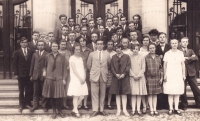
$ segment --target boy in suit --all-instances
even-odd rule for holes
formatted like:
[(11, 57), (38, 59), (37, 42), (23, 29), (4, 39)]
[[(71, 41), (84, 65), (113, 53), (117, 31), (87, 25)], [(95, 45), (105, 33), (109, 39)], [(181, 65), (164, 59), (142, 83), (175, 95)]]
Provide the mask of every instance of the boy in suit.
[(92, 33), (91, 36), (92, 43), (88, 44), (87, 47), (93, 51), (97, 50), (96, 49), (96, 42), (98, 39), (98, 34), (96, 33)]
[(78, 38), (81, 34), (81, 29), (79, 24), (75, 24), (74, 29), (75, 34), (76, 32), (76, 38)]
[(91, 38), (87, 35), (88, 31), (87, 33), (88, 30), (86, 26), (82, 26), (84, 27), (81, 27), (81, 35), (78, 37), (77, 37), (75, 41), (79, 43), (79, 39), (82, 37), (86, 39), (86, 44), (90, 44), (91, 42)]
[(142, 32), (142, 24), (140, 23), (140, 19), (141, 19), (140, 15), (137, 14), (132, 17), (133, 18), (133, 22), (136, 30), (140, 30), (138, 31)]
[(68, 21), (69, 31), (74, 31), (75, 27), (74, 29), (74, 25), (75, 23), (73, 18), (69, 18)]
[(39, 34), (40, 36), (39, 31), (33, 31), (32, 38), (33, 39), (29, 42), (28, 43), (28, 48), (34, 51), (34, 53), (37, 49), (37, 42), (39, 39)]
[(107, 44), (107, 40), (108, 42), (107, 37), (104, 32), (105, 30), (104, 26), (103, 25), (99, 25), (99, 34), (98, 35), (100, 40), (101, 38), (104, 42), (104, 44)]
[(59, 17), (60, 23), (55, 29), (54, 32), (55, 38), (57, 41), (60, 37), (61, 39), (62, 33), (61, 31), (62, 27), (62, 26), (66, 25), (67, 27), (67, 16), (65, 14), (61, 14)]
[(14, 52), (13, 61), (13, 66), (15, 78), (18, 79), (19, 95), (19, 103), (20, 107), (18, 111), (21, 113), (25, 107), (31, 110), (32, 91), (33, 87), (32, 82), (31, 83), (29, 74), (30, 70), (31, 60), (33, 54), (33, 50), (29, 49), (27, 46), (27, 42), (28, 40), (24, 37), (22, 37), (20, 41), (21, 48), (18, 50)]
[[(108, 70), (110, 67), (110, 55), (105, 51), (103, 51), (103, 40), (99, 40), (101, 39), (97, 40), (97, 51), (90, 53), (87, 62), (87, 67), (90, 71), (91, 92), (92, 102), (92, 106), (93, 112), (91, 116), (93, 117), (99, 114), (99, 113), (104, 116), (108, 115), (104, 112), (104, 105), (106, 92), (106, 88), (107, 78)], [(100, 113), (99, 111), (100, 108)]]
[(69, 36), (69, 41), (67, 43), (66, 48), (69, 52), (70, 50), (70, 52), (73, 56), (74, 51), (73, 53), (73, 48), (74, 44), (78, 43), (76, 42), (75, 41), (75, 32), (71, 31), (68, 36)]
[(45, 43), (44, 50), (49, 53), (51, 52), (51, 48), (52, 42), (54, 42), (55, 41), (54, 34), (53, 32), (49, 32), (46, 38), (44, 39), (46, 40)]
[(34, 53), (32, 59), (30, 68), (30, 72), (29, 77), (30, 75), (30, 80), (33, 81), (33, 108), (31, 109), (31, 113), (32, 112), (37, 109), (38, 109), (39, 105), (39, 100), (41, 96), (42, 98), (41, 97), (42, 100), (42, 105), (44, 112), (48, 112), (47, 111), (46, 105), (47, 99), (42, 96), (42, 91), (44, 82), (44, 78), (42, 74), (43, 74), (45, 62), (45, 56), (49, 53), (44, 50), (45, 42), (43, 40), (39, 40), (37, 44), (38, 51)]
[[(171, 48), (169, 44), (167, 44), (167, 37), (166, 33), (162, 32), (160, 32), (158, 37), (159, 39), (159, 43), (160, 44), (156, 45), (156, 54), (159, 55), (162, 60), (161, 63), (163, 67), (164, 60), (163, 62), (163, 58), (166, 52), (170, 50)], [(158, 94), (157, 99), (157, 106), (158, 110), (163, 109), (169, 109), (168, 104), (168, 96), (166, 94), (160, 93), (162, 94)]]
[(57, 41), (58, 45), (61, 41), (61, 40), (65, 40), (68, 41), (69, 27), (65, 25), (64, 26), (63, 25), (61, 30), (62, 34), (61, 36)]
[(133, 21), (130, 21), (128, 24), (128, 29), (125, 33), (125, 37), (128, 38), (130, 37), (130, 32), (132, 31), (136, 31), (138, 36), (137, 40), (139, 40), (137, 41), (141, 43), (142, 41), (142, 33), (138, 30), (135, 29), (135, 25), (134, 25)]
[(102, 27), (103, 25), (103, 20), (101, 16), (97, 16), (99, 17), (96, 17), (97, 23), (95, 26), (95, 29), (96, 27), (99, 31), (101, 25)]
[(95, 26), (94, 20), (89, 20), (89, 27), (87, 33), (88, 31), (88, 36), (91, 36), (92, 33), (99, 33), (99, 30), (93, 27)]
[(121, 26), (123, 29), (123, 35), (122, 33), (123, 37), (126, 37), (126, 35), (125, 35), (128, 30), (127, 21), (125, 16), (123, 16), (120, 18)]
[(123, 35), (123, 28), (121, 27), (117, 27), (116, 31), (118, 38), (118, 39), (121, 43), (121, 40), (123, 37), (122, 33)]
[(119, 26), (120, 28), (119, 21), (119, 17), (117, 16), (115, 16), (112, 18), (113, 22), (113, 26), (112, 26), (116, 33), (116, 30)]
[(107, 26), (106, 27), (104, 32), (106, 37), (107, 37), (107, 40), (110, 40), (113, 33), (115, 33), (115, 31), (112, 26), (113, 22), (111, 18), (107, 18), (106, 23)]
[(179, 50), (183, 51), (185, 59), (186, 73), (185, 87), (185, 91), (183, 95), (181, 95), (181, 102), (183, 110), (186, 110), (188, 105), (187, 97), (186, 92), (186, 90), (187, 82), (191, 88), (191, 89), (193, 93), (196, 104), (196, 105), (199, 109), (200, 105), (200, 90), (199, 90), (196, 78), (195, 62), (199, 59), (198, 58), (192, 49), (187, 48), (187, 47), (189, 43), (189, 39), (187, 37), (183, 37), (181, 40), (181, 44), (182, 48)]
[(85, 26), (88, 27), (88, 22), (87, 18), (82, 18), (81, 21), (81, 27)]

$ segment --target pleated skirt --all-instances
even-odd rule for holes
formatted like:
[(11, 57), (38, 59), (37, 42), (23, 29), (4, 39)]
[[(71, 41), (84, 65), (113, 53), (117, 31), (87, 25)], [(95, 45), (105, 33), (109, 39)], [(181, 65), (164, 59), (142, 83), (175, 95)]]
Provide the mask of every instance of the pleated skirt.
[(42, 95), (47, 98), (61, 98), (66, 97), (66, 93), (65, 88), (63, 82), (63, 80), (58, 80), (58, 81), (47, 79), (45, 79), (43, 88)]

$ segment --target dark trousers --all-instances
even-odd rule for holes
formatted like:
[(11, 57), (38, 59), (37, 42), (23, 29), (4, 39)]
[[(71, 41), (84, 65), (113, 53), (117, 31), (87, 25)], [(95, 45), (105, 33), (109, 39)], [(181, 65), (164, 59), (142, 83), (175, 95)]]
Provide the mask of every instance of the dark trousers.
[(186, 76), (185, 85), (185, 90), (183, 96), (182, 94), (180, 98), (181, 100), (181, 105), (183, 108), (188, 106), (188, 104), (186, 92), (187, 82), (191, 88), (192, 91), (194, 96), (195, 101), (197, 106), (200, 107), (200, 91), (198, 87), (197, 81), (195, 76)]
[(53, 113), (56, 113), (56, 108), (59, 114), (61, 112), (62, 104), (62, 98), (50, 98), (50, 102), (53, 110)]
[(18, 77), (18, 81), (19, 95), (19, 105), (23, 107), (27, 105), (31, 105), (31, 102), (33, 94), (33, 84), (30, 80), (30, 77)]
[(42, 105), (43, 106), (41, 107), (46, 108), (46, 104), (48, 100), (48, 99), (43, 96), (42, 97), (42, 93), (44, 81), (42, 81), (38, 79), (39, 80), (34, 80), (33, 83), (33, 107), (37, 108), (39, 105), (39, 101), (41, 97)]
[(168, 95), (166, 94), (160, 93), (162, 94), (158, 94), (157, 97), (157, 109), (160, 109), (158, 110), (163, 109), (169, 109), (168, 100)]

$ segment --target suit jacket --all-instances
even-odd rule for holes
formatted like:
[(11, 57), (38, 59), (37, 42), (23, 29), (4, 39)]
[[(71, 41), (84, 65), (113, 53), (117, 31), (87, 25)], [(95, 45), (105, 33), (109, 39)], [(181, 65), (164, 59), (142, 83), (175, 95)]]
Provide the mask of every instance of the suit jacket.
[[(67, 42), (66, 49), (69, 51), (71, 51), (69, 52), (73, 55), (74, 54), (73, 47), (70, 43), (71, 42)], [(74, 44), (78, 44), (76, 41)]]
[(34, 51), (34, 52), (39, 49), (37, 49), (37, 44), (35, 44), (34, 45), (33, 40), (29, 42), (28, 43), (28, 48)]
[(162, 60), (161, 64), (163, 65), (164, 61), (163, 63), (163, 58), (165, 54), (165, 53), (171, 49), (171, 46), (169, 44), (165, 44), (164, 51), (162, 51), (162, 49), (159, 43), (157, 46), (156, 44), (156, 54), (160, 56), (162, 55)]
[(138, 23), (137, 25), (138, 25), (135, 29), (140, 31), (141, 33), (142, 31), (142, 24)]
[(92, 33), (96, 33), (99, 34), (99, 30), (96, 28), (94, 28), (92, 32), (90, 29), (89, 27), (87, 31), (88, 33), (87, 34), (90, 38)]
[(26, 60), (22, 49), (21, 47), (20, 49), (15, 51), (13, 57), (13, 70), (15, 75), (18, 75), (18, 77), (27, 77), (29, 76), (31, 61), (32, 56), (34, 52), (34, 51), (28, 48), (27, 51), (27, 58)]
[(45, 43), (45, 45), (44, 50), (49, 53), (51, 52), (51, 46), (52, 42), (50, 45)]
[[(60, 43), (63, 39), (62, 38), (62, 34), (61, 36), (58, 40), (57, 38), (57, 43), (60, 44)], [(69, 41), (68, 36), (66, 36), (67, 38), (67, 40), (65, 38), (64, 40), (68, 41)]]
[(95, 49), (92, 44), (93, 43), (88, 44), (87, 47), (93, 51), (95, 51)]
[(62, 31), (61, 33), (62, 25), (60, 24), (57, 26), (56, 27), (54, 30), (54, 34), (55, 40), (57, 40), (62, 37)]
[(49, 52), (44, 51), (41, 57), (39, 54), (39, 51), (38, 51), (34, 53), (32, 57), (31, 63), (29, 76), (32, 76), (32, 79), (35, 80), (39, 79), (39, 80), (43, 81), (44, 79), (44, 77), (42, 76), (45, 66), (45, 58), (48, 53)]
[[(182, 48), (180, 50), (184, 53), (184, 57), (188, 57), (188, 59), (185, 59), (186, 73), (186, 77), (187, 75), (190, 76), (196, 76), (195, 62), (199, 59), (198, 58), (192, 49), (187, 49), (186, 53), (185, 54)], [(193, 56), (195, 57), (192, 57)]]
[(115, 33), (115, 29), (111, 29), (109, 32), (108, 28), (105, 28), (104, 34), (107, 38), (107, 42), (109, 40), (111, 40), (112, 34)]
[(104, 32), (103, 35), (100, 36), (100, 32), (98, 35), (99, 39), (102, 39), (104, 41), (104, 45), (105, 43), (106, 45), (108, 40), (106, 35), (105, 34)]
[(122, 36), (125, 37), (126, 37), (126, 33), (129, 29), (127, 25), (125, 25), (125, 30), (122, 25), (123, 31), (123, 32)]
[(98, 51), (93, 51), (95, 52), (91, 52), (89, 55), (87, 62), (87, 67), (90, 71), (90, 81), (93, 82), (98, 82), (99, 80), (100, 75), (101, 75), (105, 83), (106, 81), (107, 83), (107, 79), (108, 69), (110, 69), (110, 56), (106, 51), (102, 51), (102, 60), (100, 61), (99, 62)]

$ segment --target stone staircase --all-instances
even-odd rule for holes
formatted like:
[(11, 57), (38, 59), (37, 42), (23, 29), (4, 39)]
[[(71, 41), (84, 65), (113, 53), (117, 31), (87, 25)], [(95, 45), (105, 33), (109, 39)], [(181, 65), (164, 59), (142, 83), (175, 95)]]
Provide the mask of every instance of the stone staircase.
[[(18, 81), (15, 79), (1, 79), (0, 82), (0, 115), (3, 114), (21, 114), (18, 111), (19, 103), (18, 98), (19, 94), (18, 87)], [(195, 107), (195, 103), (194, 99), (193, 94), (189, 86), (187, 86), (187, 93), (189, 106), (190, 108), (194, 108)], [(26, 108), (23, 112), (23, 114), (50, 114), (52, 112), (51, 110), (46, 113), (43, 112), (42, 109), (37, 110), (33, 113), (32, 113), (27, 109)], [(92, 113), (91, 109), (90, 111), (80, 110), (81, 113), (84, 114)], [(117, 111), (115, 110), (106, 110), (106, 112), (110, 113), (114, 113)], [(71, 107), (72, 109), (72, 98), (69, 98), (69, 103), (68, 103)], [(64, 110), (65, 113), (69, 113), (69, 115), (71, 111), (69, 110)], [(200, 79), (198, 79), (199, 89), (200, 87)], [(115, 105), (115, 102), (112, 102), (111, 105)], [(91, 102), (89, 102), (89, 107), (91, 107)]]

